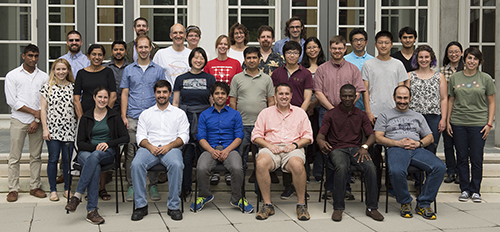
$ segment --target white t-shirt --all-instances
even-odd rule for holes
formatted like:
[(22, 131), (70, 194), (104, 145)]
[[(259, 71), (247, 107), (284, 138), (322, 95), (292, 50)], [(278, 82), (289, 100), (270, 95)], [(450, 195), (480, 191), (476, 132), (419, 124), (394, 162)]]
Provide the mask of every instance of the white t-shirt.
[(244, 58), (243, 51), (237, 51), (230, 48), (227, 53), (228, 57), (238, 60), (241, 63), (239, 64), (243, 64), (244, 60)]
[(189, 71), (190, 71), (190, 68), (188, 60), (189, 55), (191, 51), (190, 49), (184, 47), (183, 51), (179, 52), (175, 51), (170, 45), (170, 47), (158, 50), (153, 59), (153, 62), (159, 65), (164, 69), (166, 78), (170, 83), (173, 87), (176, 77)]

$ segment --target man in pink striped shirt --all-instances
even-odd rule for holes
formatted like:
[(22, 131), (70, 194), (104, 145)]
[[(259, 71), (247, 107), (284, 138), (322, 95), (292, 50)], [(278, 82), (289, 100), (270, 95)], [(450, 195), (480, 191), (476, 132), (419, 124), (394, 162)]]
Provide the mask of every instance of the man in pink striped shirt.
[(305, 159), (304, 147), (313, 142), (313, 136), (311, 124), (305, 111), (298, 107), (290, 104), (292, 97), (291, 87), (285, 83), (280, 83), (275, 88), (275, 97), (276, 105), (267, 108), (261, 111), (258, 117), (252, 132), (251, 141), (260, 147), (256, 162), (256, 177), (262, 196), (264, 202), (263, 206), (256, 216), (257, 219), (263, 220), (274, 214), (274, 209), (270, 195), (270, 177), (269, 172), (274, 171), (281, 167), (282, 171), (292, 173), (293, 181), (297, 194), (298, 201), (297, 206), (297, 215), (299, 220), (309, 220), (310, 218), (305, 201), (306, 172), (304, 167)]

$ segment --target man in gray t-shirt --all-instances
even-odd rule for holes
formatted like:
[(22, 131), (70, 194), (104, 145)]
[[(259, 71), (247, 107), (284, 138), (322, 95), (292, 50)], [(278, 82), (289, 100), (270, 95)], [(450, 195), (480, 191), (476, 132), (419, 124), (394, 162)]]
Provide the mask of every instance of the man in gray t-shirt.
[(410, 165), (422, 170), (426, 172), (426, 180), (422, 188), (422, 192), (417, 199), (417, 206), (415, 211), (426, 219), (434, 220), (437, 218), (430, 205), (435, 199), (446, 170), (444, 163), (435, 154), (423, 148), (433, 142), (433, 138), (432, 133), (422, 115), (408, 109), (408, 105), (411, 99), (411, 93), (409, 87), (402, 85), (395, 88), (393, 97), (396, 107), (385, 111), (381, 112), (376, 122), (374, 130), (375, 131), (376, 141), (388, 147), (386, 155), (390, 179), (393, 187), (397, 202), (401, 204), (401, 216), (407, 218), (412, 218), (412, 213), (411, 206), (412, 198), (408, 190), (407, 175), (407, 170)]

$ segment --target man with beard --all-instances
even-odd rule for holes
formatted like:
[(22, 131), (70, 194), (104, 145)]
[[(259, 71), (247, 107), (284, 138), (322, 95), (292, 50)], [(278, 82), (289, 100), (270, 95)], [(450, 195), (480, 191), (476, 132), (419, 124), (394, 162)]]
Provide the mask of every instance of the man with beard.
[(407, 177), (407, 169), (410, 164), (426, 172), (426, 180), (423, 185), (421, 194), (417, 198), (417, 206), (415, 210), (417, 214), (421, 215), (426, 219), (433, 220), (437, 218), (430, 205), (434, 201), (445, 174), (446, 168), (445, 164), (434, 154), (424, 148), (433, 142), (432, 132), (429, 127), (425, 119), (421, 114), (408, 109), (408, 105), (411, 99), (411, 93), (410, 88), (404, 85), (400, 85), (394, 89), (393, 97), (396, 107), (385, 111), (381, 112), (376, 122), (374, 130), (375, 131), (376, 141), (388, 147), (386, 157), (389, 168), (389, 174), (396, 198), (397, 202), (401, 204), (401, 208), (400, 213), (402, 217), (408, 218), (412, 218), (412, 211), (411, 206), (412, 198), (408, 190)]
[[(260, 45), (260, 52), (261, 58), (259, 59), (258, 68), (263, 73), (271, 76), (274, 70), (284, 65), (285, 63), (283, 56), (279, 53), (273, 51), (272, 46), (275, 37), (273, 28), (267, 25), (261, 25), (258, 30), (258, 37), (257, 39)], [(244, 62), (242, 66), (243, 70), (247, 68), (247, 64)]]
[(87, 56), (83, 54), (80, 50), (83, 43), (81, 36), (81, 35), (82, 34), (75, 30), (71, 30), (71, 31), (67, 33), (67, 39), (66, 43), (68, 47), (68, 53), (58, 58), (62, 58), (66, 60), (70, 63), (72, 71), (74, 77), (76, 77), (79, 70), (84, 68), (90, 66), (90, 61)]
[[(289, 41), (294, 41), (300, 44), (301, 48), (304, 45), (306, 36), (306, 32), (304, 27), (304, 23), (300, 17), (296, 16), (293, 17), (286, 21), (285, 34), (286, 38), (280, 40), (275, 43), (273, 50), (278, 53), (282, 55), (285, 55), (282, 50), (285, 43)], [(299, 64), (302, 60), (303, 54), (303, 51), (300, 55), (299, 60)], [(306, 49), (302, 49), (302, 51), (304, 50)]]
[[(129, 132), (130, 142), (127, 149), (125, 167), (127, 175), (128, 187), (126, 201), (132, 201), (134, 196), (133, 180), (131, 176), (130, 167), (131, 163), (134, 158), (134, 147), (132, 143), (136, 142), (136, 136), (138, 119), (142, 112), (155, 104), (155, 95), (153, 91), (153, 84), (160, 80), (165, 80), (163, 69), (157, 64), (151, 61), (149, 57), (152, 42), (150, 38), (144, 35), (140, 35), (137, 39), (135, 44), (138, 55), (138, 59), (124, 69), (120, 87), (122, 88), (121, 101), (121, 116)], [(150, 196), (152, 200), (157, 201), (161, 199), (156, 184), (158, 182), (157, 173), (149, 173), (150, 184), (149, 188), (150, 192)]]
[(134, 221), (140, 220), (148, 214), (148, 207), (146, 193), (146, 171), (159, 163), (166, 167), (169, 181), (169, 192), (167, 204), (168, 209), (167, 214), (174, 220), (182, 220), (182, 213), (180, 209), (179, 210), (181, 201), (180, 196), (182, 181), (182, 175), (184, 166), (183, 161), (182, 152), (179, 148), (189, 141), (189, 124), (188, 119), (184, 111), (170, 104), (168, 100), (171, 94), (171, 86), (169, 82), (165, 80), (160, 80), (155, 83), (154, 88), (154, 96), (156, 100), (156, 104), (142, 112), (139, 117), (137, 129), (137, 143), (140, 147), (131, 165), (132, 177), (135, 188), (135, 208), (130, 219)]
[(416, 69), (412, 67), (411, 62), (414, 50), (414, 44), (417, 40), (417, 34), (416, 30), (410, 27), (403, 27), (399, 32), (399, 40), (402, 44), (403, 46), (402, 50), (398, 51), (391, 55), (393, 57), (399, 60), (404, 64), (407, 73), (408, 72), (413, 71)]
[[(143, 17), (140, 17), (134, 20), (133, 30), (136, 32), (136, 37), (139, 37), (141, 35), (147, 35), (149, 28), (147, 19)], [(130, 49), (128, 50), (127, 50), (125, 58), (130, 62), (135, 62), (138, 58), (138, 54), (136, 49), (135, 48), (135, 43), (137, 42), (137, 38), (136, 39), (130, 42), (125, 45)], [(160, 48), (157, 44), (153, 43), (151, 43), (150, 59), (154, 59), (153, 58), (156, 53)]]

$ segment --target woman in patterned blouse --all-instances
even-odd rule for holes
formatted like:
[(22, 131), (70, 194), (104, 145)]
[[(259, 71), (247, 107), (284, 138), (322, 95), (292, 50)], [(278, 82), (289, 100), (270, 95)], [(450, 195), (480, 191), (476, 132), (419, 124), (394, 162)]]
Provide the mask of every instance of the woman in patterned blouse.
[(45, 84), (40, 91), (41, 93), (41, 119), (43, 130), (43, 139), (46, 140), (49, 156), (47, 171), (51, 193), (49, 199), (52, 201), (58, 201), (59, 199), (56, 186), (57, 166), (60, 154), (62, 153), (63, 170), (64, 180), (64, 187), (65, 191), (63, 196), (68, 197), (69, 178), (68, 175), (68, 148), (66, 144), (69, 142), (70, 146), (69, 150), (73, 149), (73, 144), (75, 136), (76, 120), (73, 100), (74, 78), (72, 73), (70, 64), (64, 59), (57, 59), (52, 66), (48, 83)]

